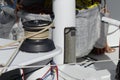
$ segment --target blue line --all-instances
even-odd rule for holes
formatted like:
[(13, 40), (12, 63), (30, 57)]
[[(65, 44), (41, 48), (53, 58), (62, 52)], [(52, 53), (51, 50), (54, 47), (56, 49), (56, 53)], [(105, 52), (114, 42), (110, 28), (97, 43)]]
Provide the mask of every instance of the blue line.
[(15, 9), (17, 4), (17, 0), (14, 0), (13, 8)]
[(8, 5), (4, 5), (6, 6), (0, 6), (0, 8), (7, 7), (14, 8)]
[(43, 79), (44, 80), (46, 80), (47, 77), (51, 75), (51, 73), (47, 74)]

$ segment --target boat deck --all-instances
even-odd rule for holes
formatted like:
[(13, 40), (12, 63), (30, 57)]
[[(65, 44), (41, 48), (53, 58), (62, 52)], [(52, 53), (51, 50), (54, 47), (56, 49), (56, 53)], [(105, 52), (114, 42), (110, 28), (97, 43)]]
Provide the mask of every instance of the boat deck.
[[(97, 60), (94, 64), (93, 64), (96, 70), (107, 70), (110, 74), (111, 78), (110, 76), (110, 80), (115, 80), (116, 68), (118, 62), (119, 56), (119, 48), (114, 48), (117, 50), (115, 52), (111, 53), (107, 53), (99, 55), (93, 54), (89, 54), (88, 56)], [(80, 60), (79, 58), (78, 61)]]

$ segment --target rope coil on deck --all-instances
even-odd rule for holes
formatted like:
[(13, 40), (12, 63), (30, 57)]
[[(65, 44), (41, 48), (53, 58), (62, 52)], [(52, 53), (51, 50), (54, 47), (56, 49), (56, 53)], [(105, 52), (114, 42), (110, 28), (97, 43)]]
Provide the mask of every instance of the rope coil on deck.
[[(45, 39), (49, 37), (49, 31), (48, 30), (41, 33), (29, 38), (30, 39)], [(25, 36), (29, 36), (36, 33), (37, 32), (25, 31)]]

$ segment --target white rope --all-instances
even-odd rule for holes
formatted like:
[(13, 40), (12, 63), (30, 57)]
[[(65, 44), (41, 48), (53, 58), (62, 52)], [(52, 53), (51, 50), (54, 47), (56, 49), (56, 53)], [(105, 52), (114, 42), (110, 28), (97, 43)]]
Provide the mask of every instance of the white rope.
[(11, 63), (12, 63), (14, 59), (17, 55), (20, 47), (22, 44), (24, 40), (24, 38), (20, 43), (16, 50), (14, 52), (10, 57), (6, 64), (5, 63), (5, 67), (1, 70), (0, 75), (5, 72), (8, 68), (6, 67), (9, 67)]
[(26, 36), (19, 39), (15, 41), (2, 46), (0, 46), (0, 49), (13, 45), (16, 43), (19, 43), (17, 42), (24, 40), (22, 39), (30, 38), (39, 34), (47, 30), (54, 25), (53, 24), (52, 22), (51, 24), (47, 26), (43, 29), (31, 35)]
[[(70, 64), (63, 64), (49, 65), (40, 65), (28, 66), (20, 65), (22, 66), (18, 65), (7, 66), (3, 67), (1, 65), (0, 70), (2, 67), (2, 69), (15, 68), (38, 68), (48, 66), (48, 67), (57, 66), (65, 66), (66, 65), (66, 66), (70, 65), (68, 66), (73, 65), (71, 66), (76, 65), (80, 65), (82, 63), (68, 63)], [(58, 68), (59, 71), (70, 78), (74, 79), (75, 80), (82, 80), (77, 78), (76, 78), (66, 73)], [(115, 61), (113, 60), (102, 60), (98, 61), (92, 61), (90, 62), (98, 63), (102, 62), (106, 62)], [(64, 80), (68, 80), (67, 79), (63, 77), (59, 74), (60, 77), (66, 79)], [(114, 59), (118, 61), (119, 60), (120, 60), (120, 59), (116, 59)]]
[(10, 46), (18, 42), (19, 40), (20, 42), (20, 43), (17, 48), (14, 52), (10, 57), (6, 64), (5, 65), (0, 72), (0, 75), (5, 72), (6, 72), (6, 71), (10, 66), (16, 56), (17, 56), (19, 49), (21, 46), (23, 42), (26, 38), (29, 38), (37, 35), (41, 33), (42, 33), (50, 28), (53, 24), (54, 23), (50, 24), (50, 25), (45, 27), (44, 29), (39, 31), (35, 33), (24, 37), (14, 42), (12, 42), (6, 45), (0, 47), (0, 48), (4, 48), (5, 47)]
[[(39, 34), (29, 38), (30, 39), (34, 39), (35, 40), (36, 39), (40, 39), (38, 40), (43, 39), (49, 38), (49, 31), (45, 31)], [(36, 33), (36, 32), (25, 31), (25, 36), (28, 36)]]
[[(68, 64), (55, 64), (55, 65), (34, 65), (32, 66), (32, 65), (27, 66), (27, 65), (12, 65), (8, 67), (1, 64), (2, 66), (0, 67), (0, 70), (1, 68), (39, 68), (39, 67), (45, 67), (45, 66), (51, 67), (51, 66), (65, 66), (65, 65), (81, 65), (82, 62), (79, 62), (79, 63), (68, 63)], [(103, 62), (119, 61), (120, 59), (114, 59), (114, 60), (99, 60), (99, 61), (90, 61), (95, 64), (95, 63), (102, 63)], [(87, 63), (87, 62), (86, 63)], [(3, 67), (2, 67), (3, 66)]]

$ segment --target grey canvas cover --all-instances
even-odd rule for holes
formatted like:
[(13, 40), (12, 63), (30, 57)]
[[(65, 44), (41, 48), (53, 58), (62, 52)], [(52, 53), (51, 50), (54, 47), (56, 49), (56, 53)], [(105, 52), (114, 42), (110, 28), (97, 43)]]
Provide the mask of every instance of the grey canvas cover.
[(78, 57), (82, 57), (86, 55), (88, 55), (88, 53), (92, 50), (94, 45), (95, 45), (95, 43), (98, 39), (100, 36), (100, 28), (101, 20), (100, 15), (99, 8), (98, 6), (90, 9), (79, 10), (77, 15), (76, 16), (76, 56)]
[[(11, 13), (11, 11), (10, 8), (6, 7), (6, 8), (2, 8), (1, 12), (0, 12), (0, 38), (5, 38), (8, 39), (9, 37), (10, 32), (14, 24), (15, 24), (15, 20), (17, 20), (15, 19), (14, 13)], [(14, 12), (14, 11), (13, 12)]]

